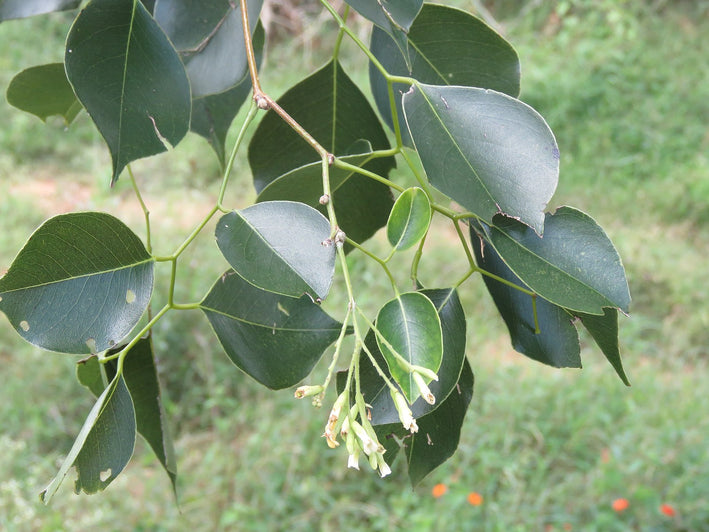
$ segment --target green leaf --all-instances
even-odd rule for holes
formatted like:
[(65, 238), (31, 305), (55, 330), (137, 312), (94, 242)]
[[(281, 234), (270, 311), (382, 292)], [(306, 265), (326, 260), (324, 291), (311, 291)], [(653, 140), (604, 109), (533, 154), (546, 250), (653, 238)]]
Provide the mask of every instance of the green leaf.
[[(517, 351), (535, 360), (554, 367), (581, 367), (580, 350), (577, 330), (572, 321), (573, 316), (564, 309), (545, 300), (540, 297), (536, 298), (536, 313), (539, 332), (535, 333), (535, 316), (532, 296), (488, 276), (482, 276), (487, 288), (509, 331), (513, 348)], [(475, 243), (472, 247), (474, 251), (477, 264), (484, 270), (522, 288), (529, 289), (505, 264), (492, 246), (481, 238), (479, 244)], [(478, 236), (471, 228), (471, 237), (474, 241)]]
[(413, 488), (432, 471), (443, 463), (454, 454), (458, 446), (462, 426), (468, 407), (473, 395), (474, 377), (469, 364), (465, 359), (458, 383), (453, 392), (449, 394), (443, 404), (433, 412), (417, 420), (419, 431), (404, 440), (405, 450), (409, 467), (408, 473)]
[(396, 44), (399, 53), (409, 65), (409, 48), (406, 34), (422, 8), (423, 0), (346, 0), (348, 4), (366, 18), (371, 21), (389, 35), (392, 42)]
[(618, 313), (616, 309), (610, 308), (604, 308), (604, 316), (599, 316), (580, 313), (579, 317), (582, 323), (587, 329), (614, 369), (622, 381), (627, 386), (631, 385), (624, 371), (622, 364), (618, 343)]
[(78, 362), (76, 368), (76, 375), (80, 384), (84, 386), (97, 398), (102, 394), (106, 387), (106, 383), (104, 380), (104, 374), (101, 368), (102, 364), (98, 360), (96, 354), (91, 356)]
[[(258, 190), (257, 202), (280, 200), (286, 200), (297, 201), (318, 209), (325, 215), (327, 210), (318, 202), (323, 193), (322, 162), (314, 162), (294, 169), (270, 182), (264, 187)], [(371, 159), (371, 146), (368, 141), (364, 141), (356, 146), (363, 151), (354, 154), (343, 156), (339, 159), (356, 166), (361, 166)], [(329, 172), (331, 192), (335, 193), (346, 181), (355, 175), (352, 171), (341, 169), (337, 167), (331, 167)]]
[(122, 377), (118, 377), (109, 384), (100, 396), (91, 410), (69, 453), (62, 464), (57, 474), (47, 487), (41, 492), (40, 497), (45, 504), (49, 502), (72, 466), (76, 467), (78, 478), (75, 485), (77, 495), (80, 491), (90, 494), (103, 490), (120, 474), (132, 456), (135, 442), (136, 426), (135, 415), (130, 395)]
[[(432, 301), (437, 310), (442, 327), (443, 354), (438, 374), (439, 380), (430, 383), (430, 389), (436, 399), (436, 403), (432, 406), (421, 397), (414, 401), (411, 407), (413, 418), (421, 418), (439, 407), (455, 387), (458, 381), (465, 356), (466, 334), (466, 324), (465, 315), (456, 291), (452, 289), (428, 289), (421, 292)], [(374, 367), (368, 356), (362, 354), (360, 358), (360, 386), (366, 402), (371, 408), (371, 422), (374, 426), (399, 423), (399, 416), (386, 384)], [(378, 347), (374, 331), (370, 331), (364, 342), (387, 377), (391, 376), (384, 358)], [(344, 379), (347, 372), (343, 370), (338, 376), (338, 392), (344, 390)]]
[(296, 299), (262, 291), (244, 280), (232, 271), (228, 271), (216, 282), (201, 305), (228, 356), (239, 368), (259, 382), (272, 389), (281, 389), (294, 385), (307, 376), (320, 358), (323, 352), (339, 335), (342, 325), (334, 320), (307, 296)]
[[(233, 120), (244, 102), (250, 95), (252, 90), (250, 76), (245, 76), (242, 81), (232, 88), (222, 93), (197, 98), (193, 97), (190, 130), (206, 139), (216, 154), (223, 170), (226, 164), (226, 158), (225, 145), (228, 132)], [(257, 66), (260, 66), (265, 38), (265, 32), (259, 22), (254, 34), (254, 44)]]
[(426, 233), (430, 224), (432, 211), (428, 197), (424, 191), (417, 187), (406, 189), (397, 199), (391, 212), (387, 224), (387, 236), (390, 244), (398, 251), (405, 250), (417, 244)]
[(347, 0), (347, 3), (363, 16), (378, 26), (386, 30), (390, 30), (392, 28), (401, 30), (405, 32), (408, 31), (420, 11), (423, 4), (423, 0)]
[[(411, 404), (421, 395), (409, 371), (398, 358), (403, 357), (406, 363), (426, 368), (434, 372), (438, 372), (443, 357), (443, 346), (441, 322), (434, 305), (430, 299), (418, 292), (408, 292), (401, 295), (385, 304), (378, 313), (376, 324), (378, 330), (377, 343), (387, 363), (390, 372), (393, 378), (401, 388), (402, 392)], [(428, 383), (431, 379), (423, 379)]]
[[(390, 147), (385, 133), (376, 115), (366, 98), (337, 62), (331, 62), (287, 91), (277, 102), (326, 149), (337, 156), (353, 155), (352, 145), (361, 145), (361, 139), (368, 141), (374, 150), (384, 150)], [(257, 192), (263, 191), (267, 185), (294, 170), (313, 163), (321, 164), (318, 154), (280, 118), (270, 110), (260, 123), (250, 143), (248, 156)], [(332, 196), (340, 228), (352, 239), (359, 242), (366, 240), (385, 224), (393, 203), (389, 187), (359, 174), (347, 180)], [(369, 161), (364, 168), (385, 177), (395, 164), (393, 156)]]
[(463, 87), (445, 87), (417, 84), (404, 97), (404, 109), (408, 126), (429, 180), (433, 186), (488, 223), (496, 213), (502, 213), (520, 220), (542, 234), (545, 208), (557, 185), (559, 166), (559, 152), (553, 135), (543, 118), (530, 107), (516, 99), (495, 91)]
[[(176, 494), (177, 468), (172, 439), (169, 430), (161, 396), (161, 388), (158, 378), (156, 364), (151, 337), (144, 337), (139, 340), (126, 356), (123, 367), (123, 378), (131, 397), (134, 406), (138, 433), (142, 435), (153, 450), (169, 477), (173, 488)], [(108, 379), (114, 379), (117, 371), (117, 359), (106, 362), (105, 367)], [(118, 353), (122, 348), (116, 348), (108, 353)]]
[[(410, 65), (400, 47), (386, 32), (374, 27), (370, 47), (372, 52), (386, 70), (393, 75), (412, 77), (420, 82), (435, 85), (454, 85), (492, 89), (517, 98), (520, 88), (520, 65), (516, 51), (508, 42), (479, 19), (461, 10), (443, 5), (425, 4), (416, 18), (408, 34)], [(370, 83), (378, 111), (393, 130), (393, 123), (386, 79), (374, 65), (370, 63)], [(393, 89), (399, 118), (403, 119), (401, 95), (409, 89), (407, 84), (393, 83)], [(401, 133), (405, 145), (412, 147), (411, 137), (401, 121)]]
[[(348, 237), (358, 242), (364, 241), (371, 236), (386, 223), (386, 218), (393, 202), (388, 187), (382, 184), (348, 170), (343, 170), (333, 166), (329, 171), (331, 190), (339, 227), (344, 230)], [(283, 175), (266, 185), (258, 194), (257, 202), (280, 200), (298, 201), (314, 207), (324, 215), (327, 215), (327, 207), (318, 203), (323, 191), (321, 162), (314, 162), (295, 169)], [(372, 148), (368, 141), (361, 141), (354, 144), (351, 148), (353, 154), (340, 157), (342, 161), (361, 167), (371, 160)]]
[(529, 287), (550, 302), (574, 312), (602, 315), (604, 307), (616, 307), (627, 313), (631, 301), (624, 269), (619, 256), (612, 243), (600, 226), (588, 215), (570, 207), (561, 207), (553, 214), (546, 214), (544, 238), (540, 237), (524, 225), (514, 220), (500, 216), (495, 217), (493, 226), (486, 228), (489, 240), (509, 268)]
[(0, 281), (0, 311), (4, 312), (19, 334), (29, 342), (48, 350), (69, 353), (94, 353), (103, 351), (115, 345), (135, 327), (147, 306), (152, 294), (154, 261), (137, 236), (119, 220), (108, 214), (89, 212), (60, 215), (45, 222), (30, 238), (13, 262), (8, 272)]
[(73, 90), (66, 77), (63, 63), (54, 63), (26, 69), (15, 76), (8, 87), (7, 94), (8, 103), (22, 110), (35, 115), (45, 122), (49, 116), (58, 115), (63, 117), (66, 125), (70, 124), (82, 108), (75, 96)]
[(335, 244), (323, 245), (330, 236), (330, 224), (324, 216), (314, 209), (301, 203), (285, 201), (257, 203), (241, 211), (234, 211), (223, 216), (218, 223), (216, 230), (217, 243), (223, 255), (238, 274), (255, 286), (267, 291), (295, 297), (308, 293), (323, 299), (327, 296), (333, 279), (336, 248)]
[[(160, 0), (156, 3), (155, 17), (182, 57), (192, 90), (192, 94), (195, 98), (223, 92), (237, 85), (244, 77), (248, 70), (239, 2), (231, 2), (227, 0), (203, 0), (199, 2), (180, 0)], [(247, 6), (249, 17), (249, 25), (253, 35), (262, 5), (263, 0), (249, 0)]]
[(81, 0), (0, 0), (0, 21), (22, 18), (59, 11), (73, 9), (79, 6)]
[(87, 110), (107, 143), (113, 162), (112, 182), (116, 181), (124, 166), (134, 160), (166, 151), (168, 143), (174, 146), (184, 137), (189, 127), (191, 102), (189, 82), (180, 58), (159, 26), (141, 3), (130, 0), (93, 0), (78, 15), (67, 38), (65, 61), (67, 75), (78, 98)]

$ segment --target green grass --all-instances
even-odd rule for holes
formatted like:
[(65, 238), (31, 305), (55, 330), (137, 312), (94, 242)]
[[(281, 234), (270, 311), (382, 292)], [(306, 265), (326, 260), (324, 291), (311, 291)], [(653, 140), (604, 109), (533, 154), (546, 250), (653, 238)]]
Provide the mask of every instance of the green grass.
[[(292, 399), (292, 391), (269, 392), (238, 371), (218, 349), (205, 320), (197, 313), (177, 313), (155, 327), (159, 366), (178, 455), (180, 506), (175, 505), (167, 478), (142, 441), (125, 472), (101, 496), (74, 496), (69, 477), (49, 507), (40, 504), (37, 493), (51, 480), (92, 404), (92, 397), (74, 381), (74, 358), (39, 351), (22, 342), (7, 324), (0, 327), (3, 384), (0, 390), (0, 529), (11, 531), (96, 530), (490, 530), (709, 531), (709, 464), (706, 380), (709, 338), (707, 251), (709, 247), (709, 150), (709, 88), (706, 65), (709, 18), (701, 3), (667, 3), (660, 12), (635, 2), (531, 2), (524, 18), (518, 14), (520, 3), (499, 0), (496, 13), (523, 60), (523, 99), (543, 113), (555, 132), (562, 152), (562, 175), (554, 205), (571, 204), (590, 212), (609, 233), (623, 257), (633, 294), (632, 316), (621, 320), (621, 344), (632, 387), (626, 389), (587, 338), (583, 339), (584, 370), (553, 371), (512, 352), (505, 330), (478, 278), (467, 282), (461, 292), (468, 316), (468, 356), (476, 375), (475, 392), (456, 455), (413, 490), (408, 486), (404, 464), (396, 462), (392, 476), (382, 481), (371, 472), (347, 470), (345, 452), (329, 450), (320, 437), (327, 412)], [(0, 268), (8, 266), (28, 235), (50, 214), (76, 208), (112, 211), (143, 235), (142, 219), (126, 181), (109, 190), (109, 159), (86, 115), (68, 131), (0, 105), (0, 221)], [(153, 214), (157, 253), (169, 253), (210, 207), (217, 190), (218, 169), (205, 142), (189, 136), (174, 154), (141, 161), (134, 166)], [(58, 47), (64, 15), (1, 24), (0, 80), (5, 87), (14, 72), (31, 65), (62, 59)], [(179, 301), (198, 299), (225, 267), (208, 232), (180, 262)], [(264, 87), (277, 95), (328, 56), (315, 46), (308, 55), (277, 48), (268, 59)], [(446, 235), (432, 240), (421, 272), (428, 285), (441, 284), (465, 262)], [(359, 301), (367, 308), (377, 307), (381, 282), (365, 259), (352, 255), (352, 273), (373, 290)], [(253, 198), (244, 157), (236, 165), (230, 203), (243, 206)], [(355, 79), (366, 80), (364, 65), (348, 46), (346, 59)], [(610, 508), (614, 498), (628, 498), (630, 507), (619, 515)], [(481, 506), (469, 506), (465, 496), (474, 490), (485, 498)], [(679, 515), (671, 519), (658, 511), (661, 503), (671, 503)], [(437, 482), (449, 488), (440, 499), (430, 496)], [(158, 276), (158, 297), (165, 292), (166, 271)], [(552, 6), (570, 6), (557, 22)], [(30, 30), (47, 38), (25, 39)], [(46, 189), (55, 179), (61, 184), (56, 190)]]

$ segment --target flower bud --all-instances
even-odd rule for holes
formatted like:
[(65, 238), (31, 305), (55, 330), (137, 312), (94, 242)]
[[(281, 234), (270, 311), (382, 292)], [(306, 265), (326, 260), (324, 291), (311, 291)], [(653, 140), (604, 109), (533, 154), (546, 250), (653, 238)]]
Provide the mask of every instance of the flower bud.
[(391, 395), (403, 426), (412, 433), (418, 432), (418, 427), (413, 417), (413, 414), (404, 396), (399, 392), (394, 390), (390, 390)]
[(389, 466), (384, 459), (382, 453), (376, 453), (377, 462), (377, 466), (379, 470), (379, 474), (381, 478), (383, 478), (390, 474), (391, 474), (391, 470)]
[(325, 431), (323, 435), (326, 439), (328, 445), (331, 449), (339, 446), (339, 442), (336, 441), (337, 435), (339, 417), (347, 397), (347, 392), (345, 391), (339, 395), (332, 407), (328, 420)]
[(324, 388), (320, 385), (315, 386), (302, 386), (296, 389), (295, 394), (294, 393), (295, 398), (300, 399), (311, 396), (316, 395), (322, 392)]
[(420, 373), (415, 371), (411, 374), (422, 396), (426, 402), (432, 405), (435, 404), (435, 396), (431, 392)]

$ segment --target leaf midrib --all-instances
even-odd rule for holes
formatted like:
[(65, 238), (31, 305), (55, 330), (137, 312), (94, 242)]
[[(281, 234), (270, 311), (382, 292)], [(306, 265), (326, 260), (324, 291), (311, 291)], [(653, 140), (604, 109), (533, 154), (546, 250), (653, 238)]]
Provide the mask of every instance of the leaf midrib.
[[(492, 226), (495, 231), (511, 242), (516, 246), (552, 269), (559, 272), (579, 284), (598, 295), (615, 308), (615, 304), (604, 294), (594, 287), (589, 285), (585, 282), (563, 269), (550, 262), (549, 260), (528, 248), (497, 227)], [(516, 275), (522, 279), (518, 274), (515, 268), (506, 261), (493, 242), (491, 241), (492, 245), (503, 260)], [(594, 315), (603, 315), (603, 312), (596, 314), (584, 309), (575, 309), (568, 307), (562, 307), (579, 312), (585, 312)], [(529, 285), (528, 279), (523, 281)], [(533, 290), (534, 288), (530, 286)]]
[(49, 286), (56, 284), (72, 281), (76, 280), (119, 271), (128, 269), (132, 269), (147, 263), (154, 262), (154, 260), (151, 256), (150, 258), (130, 265), (126, 265), (111, 269), (103, 270), (80, 275), (72, 276), (43, 283), (40, 283), (7, 290), (0, 292), (2, 294), (7, 294), (20, 291)]

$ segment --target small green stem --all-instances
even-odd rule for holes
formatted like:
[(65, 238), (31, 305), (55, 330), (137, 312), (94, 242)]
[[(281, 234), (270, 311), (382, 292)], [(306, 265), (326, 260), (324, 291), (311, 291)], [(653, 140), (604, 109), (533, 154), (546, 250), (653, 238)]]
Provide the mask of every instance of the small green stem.
[(148, 253), (152, 254), (151, 229), (149, 211), (142, 197), (130, 164), (127, 164), (127, 168), (133, 190), (144, 214), (146, 229), (146, 248)]
[(349, 320), (352, 313), (351, 309), (348, 308), (347, 312), (343, 320), (342, 327), (338, 338), (335, 344), (335, 350), (333, 354), (332, 360), (329, 366), (327, 375), (322, 385), (324, 391), (326, 390), (334, 373), (341, 350), (343, 341), (345, 337), (347, 330)]
[(375, 173), (360, 167), (346, 162), (335, 157), (333, 164), (335, 167), (360, 174), (382, 183), (400, 192), (404, 192), (405, 188), (387, 179), (382, 177)]
[(386, 263), (388, 259), (384, 260), (379, 257), (348, 237), (347, 242), (359, 251), (363, 253), (368, 257), (378, 263), (382, 268), (386, 274), (390, 281), (393, 290), (396, 296), (398, 297), (400, 293), (396, 284), (396, 280), (388, 267)]
[(133, 339), (117, 353), (101, 358), (101, 362), (104, 363), (110, 360), (118, 359), (117, 373), (121, 375), (123, 368), (123, 361), (128, 352), (143, 338), (171, 307), (169, 305), (165, 305), (143, 328), (139, 333), (135, 335)]
[(384, 345), (394, 356), (397, 360), (403, 369), (410, 372), (412, 367), (410, 362), (406, 360), (403, 356), (398, 353), (397, 351), (391, 344), (379, 331), (375, 324), (372, 323), (360, 309), (357, 309), (361, 316), (364, 320), (368, 327), (374, 332), (377, 337)]
[(258, 108), (253, 100), (252, 100), (246, 117), (242, 125), (225, 168), (217, 201), (217, 208), (223, 212), (229, 211), (223, 207), (223, 202), (230, 176), (236, 156), (247, 130), (258, 112)]

